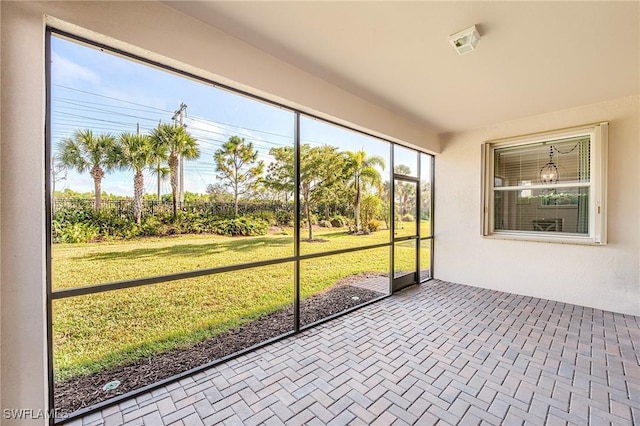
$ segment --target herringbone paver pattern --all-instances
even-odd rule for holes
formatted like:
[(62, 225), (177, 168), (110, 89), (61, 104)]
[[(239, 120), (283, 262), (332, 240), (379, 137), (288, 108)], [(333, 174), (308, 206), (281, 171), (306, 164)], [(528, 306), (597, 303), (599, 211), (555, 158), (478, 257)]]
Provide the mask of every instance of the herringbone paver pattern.
[(350, 285), (378, 292), (382, 294), (389, 294), (389, 280), (388, 276), (374, 276), (376, 277), (365, 278), (349, 284)]
[(216, 424), (273, 425), (415, 424), (420, 425), (542, 425), (640, 425), (640, 321), (638, 317), (437, 281), (418, 286), (293, 337), (283, 340), (214, 368), (76, 421), (73, 425), (212, 425)]

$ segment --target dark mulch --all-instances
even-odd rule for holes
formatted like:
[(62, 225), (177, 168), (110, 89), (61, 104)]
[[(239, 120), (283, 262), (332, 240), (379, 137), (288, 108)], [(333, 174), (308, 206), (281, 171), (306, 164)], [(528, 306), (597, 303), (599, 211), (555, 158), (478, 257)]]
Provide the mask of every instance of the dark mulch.
[[(113, 367), (91, 375), (78, 377), (55, 383), (54, 388), (55, 408), (72, 412), (92, 405), (208, 363), (288, 332), (293, 331), (293, 305), (271, 313), (238, 327), (186, 348), (177, 348), (130, 364)], [(325, 292), (310, 297), (301, 301), (300, 316), (301, 327), (379, 297), (384, 294), (350, 285), (350, 284), (376, 275), (364, 274), (345, 278)], [(122, 383), (114, 390), (102, 391), (103, 385), (117, 379)]]

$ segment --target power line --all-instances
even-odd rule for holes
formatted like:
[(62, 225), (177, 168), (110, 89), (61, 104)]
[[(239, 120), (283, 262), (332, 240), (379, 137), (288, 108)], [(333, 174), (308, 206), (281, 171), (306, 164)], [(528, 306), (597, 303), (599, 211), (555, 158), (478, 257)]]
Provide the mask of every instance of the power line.
[[(76, 114), (69, 112), (57, 110), (59, 111), (54, 112), (54, 117), (61, 116), (71, 117), (83, 119), (89, 121), (95, 121), (109, 123), (118, 126), (129, 128), (135, 122), (127, 122), (110, 120), (93, 116)], [(215, 134), (225, 137), (230, 137), (240, 132), (231, 132), (225, 133), (195, 126), (190, 126), (190, 133), (195, 136), (198, 136), (200, 140), (206, 140), (207, 136), (203, 137), (202, 135)], [(252, 135), (244, 134), (245, 138), (250, 142), (255, 142), (255, 145), (269, 150), (269, 147), (259, 144), (266, 144), (276, 146), (283, 146), (283, 144), (265, 139), (257, 138)], [(157, 118), (150, 118), (124, 114), (113, 113), (113, 115), (127, 116), (128, 117), (154, 122), (156, 122)], [(66, 121), (59, 118), (54, 120), (54, 125), (62, 124), (77, 125), (77, 123)], [(216, 139), (212, 139), (216, 142), (223, 143), (227, 141), (220, 141)]]
[(69, 107), (67, 106), (63, 106), (59, 107), (59, 110), (69, 110), (74, 111), (78, 110), (83, 111), (94, 111), (100, 113), (107, 113), (111, 115), (119, 116), (128, 117), (134, 118), (140, 120), (157, 121), (157, 118), (153, 118), (143, 117), (135, 115), (120, 113), (115, 111), (98, 108), (90, 106), (84, 106), (76, 105), (76, 108)]
[[(266, 131), (233, 124), (208, 119), (198, 116), (188, 116), (189, 119), (202, 122), (206, 124), (213, 124), (258, 132), (280, 137), (292, 139), (294, 135), (289, 135)], [(92, 95), (135, 105), (165, 113), (171, 113), (172, 111), (124, 100), (96, 93), (59, 85), (56, 86)], [(111, 106), (109, 105), (95, 102), (58, 97), (54, 97), (54, 99), (59, 99), (67, 102), (86, 103), (103, 106)]]
[(54, 85), (54, 86), (74, 91), (108, 99), (114, 100), (125, 103), (157, 110), (158, 111), (171, 113), (172, 111), (146, 105), (117, 98), (99, 94), (70, 87), (61, 85)]
[[(53, 97), (52, 98), (53, 101), (63, 103), (67, 103), (79, 106), (83, 104), (96, 105), (104, 107), (109, 107), (114, 105), (105, 103), (98, 102), (94, 102), (75, 98)], [(125, 106), (118, 106), (118, 108), (123, 109), (135, 111), (147, 112), (151, 112), (149, 109), (155, 110), (155, 107), (146, 106), (142, 109)], [(163, 111), (162, 110), (163, 114), (168, 111)], [(97, 97), (101, 95), (96, 94)], [(156, 113), (155, 111), (152, 112)]]

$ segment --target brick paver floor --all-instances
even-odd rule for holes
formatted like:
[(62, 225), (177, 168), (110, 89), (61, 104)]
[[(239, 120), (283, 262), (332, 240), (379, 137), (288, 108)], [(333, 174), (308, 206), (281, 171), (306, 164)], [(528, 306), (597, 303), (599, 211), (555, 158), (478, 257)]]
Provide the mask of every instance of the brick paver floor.
[(562, 303), (437, 281), (431, 281), (297, 335), (275, 343), (206, 371), (75, 421), (72, 425), (163, 425), (263, 424), (267, 425), (374, 424), (383, 425), (428, 424), (475, 425), (569, 424), (582, 425), (640, 425), (640, 318)]
[(389, 294), (389, 276), (374, 276), (376, 277), (366, 278), (349, 284), (350, 285), (374, 291), (384, 294)]

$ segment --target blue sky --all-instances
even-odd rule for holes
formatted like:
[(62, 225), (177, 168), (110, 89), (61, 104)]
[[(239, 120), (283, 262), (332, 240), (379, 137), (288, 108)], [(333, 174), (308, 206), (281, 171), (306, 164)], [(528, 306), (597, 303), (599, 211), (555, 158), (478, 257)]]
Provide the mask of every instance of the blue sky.
[[(70, 137), (76, 129), (91, 129), (96, 133), (110, 133), (116, 136), (123, 132), (135, 132), (138, 124), (142, 133), (150, 132), (160, 122), (172, 122), (173, 115), (182, 102), (187, 105), (185, 122), (187, 129), (198, 141), (201, 152), (200, 159), (185, 163), (185, 191), (204, 193), (207, 184), (217, 183), (213, 154), (230, 136), (237, 135), (253, 143), (261, 158), (268, 165), (271, 159), (267, 152), (273, 147), (293, 145), (294, 116), (292, 112), (260, 102), (181, 76), (105, 52), (95, 48), (57, 37), (52, 37), (51, 89), (52, 101), (52, 138), (54, 156), (61, 138)], [(389, 143), (310, 118), (303, 117), (301, 125), (301, 142), (314, 145), (327, 144), (347, 150), (365, 149), (369, 155), (383, 156), (387, 164), (386, 177), (389, 170)], [(115, 171), (106, 175), (102, 183), (103, 191), (120, 195), (133, 195), (133, 171)], [(89, 175), (68, 171), (65, 179), (56, 183), (56, 191), (68, 188), (81, 192), (93, 191), (93, 181)], [(157, 179), (148, 172), (145, 175), (145, 192), (156, 193)], [(170, 193), (170, 187), (168, 181), (162, 183), (162, 193)]]

